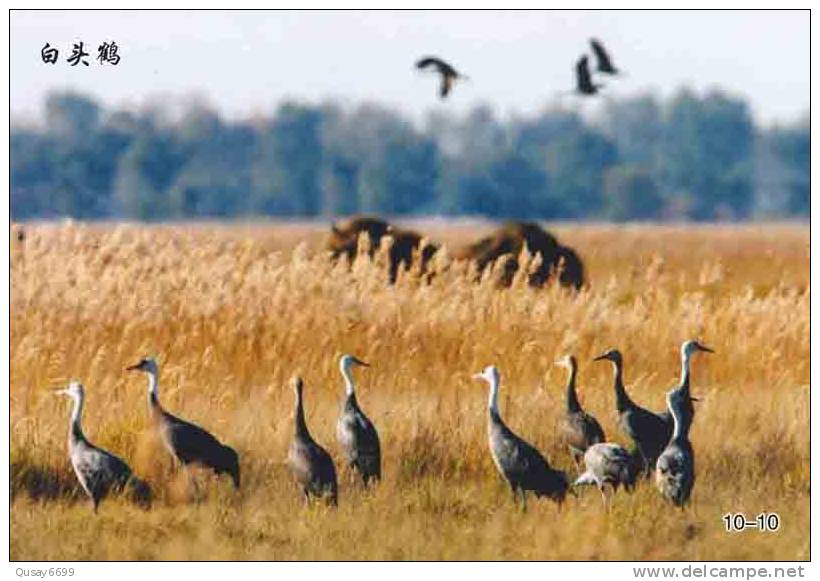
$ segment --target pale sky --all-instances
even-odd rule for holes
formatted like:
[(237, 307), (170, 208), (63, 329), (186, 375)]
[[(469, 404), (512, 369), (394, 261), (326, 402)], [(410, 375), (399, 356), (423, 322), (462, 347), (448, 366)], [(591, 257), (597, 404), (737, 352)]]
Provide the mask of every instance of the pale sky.
[[(107, 105), (138, 106), (153, 97), (183, 102), (195, 94), (231, 118), (269, 112), (285, 97), (316, 103), (332, 97), (353, 103), (365, 100), (379, 101), (416, 116), (431, 108), (444, 107), (460, 113), (481, 102), (493, 106), (498, 113), (528, 115), (557, 100), (570, 106), (595, 107), (560, 93), (573, 87), (573, 67), (591, 35), (601, 38), (611, 51), (616, 65), (629, 74), (620, 80), (605, 80), (607, 94), (620, 97), (651, 91), (666, 95), (685, 83), (699, 92), (717, 86), (748, 99), (759, 123), (791, 122), (809, 109), (809, 11), (388, 11), (375, 12), (331, 11), (210, 11), (204, 12), (164, 11), (11, 11), (10, 102), (13, 117), (36, 118), (41, 113), (43, 97), (49, 90), (70, 88), (94, 95)], [(417, 72), (413, 66), (418, 56), (439, 55), (469, 76), (442, 105), (438, 100), (436, 78)], [(97, 45), (114, 40), (119, 47), (119, 66), (101, 65), (95, 60)], [(73, 42), (84, 41), (91, 66), (71, 67), (66, 61)], [(42, 64), (39, 51), (47, 41), (61, 51), (58, 64)]]

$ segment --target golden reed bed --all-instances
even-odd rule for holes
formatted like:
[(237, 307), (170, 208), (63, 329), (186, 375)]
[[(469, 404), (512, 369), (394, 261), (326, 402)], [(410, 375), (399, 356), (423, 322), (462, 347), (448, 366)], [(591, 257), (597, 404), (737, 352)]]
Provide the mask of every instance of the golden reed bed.
[[(806, 226), (668, 227), (557, 226), (551, 230), (584, 257), (592, 287), (575, 297), (559, 290), (533, 291), (521, 283), (505, 291), (465, 282), (460, 269), (451, 269), (427, 287), (408, 277), (393, 288), (384, 284), (384, 272), (363, 261), (350, 272), (330, 266), (320, 253), (323, 229), (318, 226), (221, 225), (160, 226), (27, 224), (25, 241), (12, 240), (11, 297), (11, 558), (22, 559), (809, 559), (809, 232)], [(691, 507), (683, 511), (669, 509), (650, 485), (616, 496), (611, 514), (603, 512), (599, 493), (589, 488), (559, 511), (552, 502), (531, 502), (528, 514), (518, 512), (489, 458), (486, 441), (486, 387), (469, 376), (495, 362), (502, 371), (501, 406), (506, 422), (545, 452), (552, 463), (573, 473), (567, 452), (556, 443), (556, 421), (563, 408), (564, 373), (552, 361), (571, 351), (580, 361), (579, 390), (583, 405), (598, 417), (611, 440), (627, 443), (616, 427), (610, 365), (589, 360), (611, 345), (624, 351), (627, 387), (637, 402), (658, 411), (677, 376), (679, 342), (696, 336), (718, 352), (694, 360), (693, 392), (702, 398), (692, 432), (698, 476)], [(306, 508), (283, 463), (292, 429), (292, 394), (286, 382), (295, 373), (305, 376), (308, 421), (315, 437), (338, 458), (334, 428), (343, 391), (335, 360), (343, 351), (356, 354), (374, 365), (359, 374), (359, 402), (380, 429), (384, 453), (384, 480), (374, 493), (363, 493), (342, 475), (339, 509)], [(191, 501), (185, 479), (173, 472), (148, 423), (145, 380), (122, 369), (148, 353), (160, 357), (162, 399), (168, 409), (211, 430), (241, 454), (242, 490), (234, 495), (229, 480), (199, 475), (205, 498)], [(71, 378), (80, 378), (88, 389), (84, 428), (90, 440), (122, 456), (158, 493), (153, 509), (145, 511), (120, 498), (106, 500), (95, 518), (78, 490), (65, 453), (69, 403), (48, 393)], [(777, 533), (726, 533), (721, 516), (735, 512), (778, 512), (782, 525)], [(422, 224), (420, 230), (451, 246), (485, 233), (487, 227)]]

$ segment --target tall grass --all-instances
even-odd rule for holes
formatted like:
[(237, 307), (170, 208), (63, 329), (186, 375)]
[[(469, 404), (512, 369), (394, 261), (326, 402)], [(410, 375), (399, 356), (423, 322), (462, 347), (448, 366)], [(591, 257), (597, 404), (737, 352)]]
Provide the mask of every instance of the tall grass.
[[(587, 264), (591, 287), (575, 297), (558, 289), (533, 291), (519, 278), (510, 290), (497, 291), (490, 276), (481, 284), (466, 283), (464, 269), (437, 257), (442, 272), (428, 286), (409, 276), (389, 287), (379, 264), (330, 265), (319, 250), (322, 231), (309, 227), (193, 225), (161, 226), (42, 224), (26, 226), (26, 239), (12, 244), (11, 301), (11, 557), (15, 559), (803, 559), (809, 558), (809, 317), (808, 228), (795, 226), (725, 227), (557, 227), (558, 238), (578, 249)], [(693, 392), (702, 398), (692, 433), (698, 476), (691, 508), (672, 511), (649, 484), (617, 497), (609, 514), (594, 489), (568, 500), (561, 511), (550, 502), (532, 502), (526, 515), (517, 511), (489, 459), (486, 441), (486, 387), (469, 376), (492, 362), (502, 370), (501, 407), (505, 421), (544, 452), (553, 464), (573, 473), (571, 459), (557, 442), (556, 425), (563, 408), (564, 372), (552, 362), (567, 352), (580, 358), (579, 392), (583, 405), (598, 417), (611, 440), (627, 443), (616, 427), (610, 368), (590, 359), (612, 345), (624, 352), (627, 388), (638, 403), (659, 411), (678, 373), (678, 345), (695, 337), (717, 350), (694, 361)], [(342, 352), (354, 353), (374, 366), (357, 372), (360, 403), (381, 432), (385, 481), (373, 492), (362, 491), (341, 472), (340, 508), (306, 508), (283, 463), (292, 430), (292, 394), (286, 382), (294, 373), (304, 376), (308, 423), (315, 437), (339, 460), (334, 431), (343, 389), (335, 361)], [(236, 495), (227, 480), (199, 474), (203, 497), (193, 500), (185, 478), (176, 473), (147, 420), (145, 378), (122, 370), (145, 355), (157, 355), (161, 366), (160, 395), (166, 408), (211, 430), (241, 453), (243, 487)], [(69, 403), (48, 393), (71, 378), (82, 379), (88, 396), (83, 426), (90, 440), (124, 457), (158, 494), (152, 510), (145, 511), (120, 498), (108, 499), (94, 517), (76, 486), (65, 452)], [(778, 533), (725, 533), (721, 516), (733, 512), (778, 511), (783, 525)], [(482, 233), (477, 228), (429, 227), (430, 234), (452, 246)]]

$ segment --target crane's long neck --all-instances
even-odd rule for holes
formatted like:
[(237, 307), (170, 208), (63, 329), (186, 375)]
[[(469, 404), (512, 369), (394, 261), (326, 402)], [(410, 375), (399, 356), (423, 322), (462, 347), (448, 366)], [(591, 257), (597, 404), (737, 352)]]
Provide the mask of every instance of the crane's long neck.
[(150, 370), (148, 373), (148, 399), (149, 409), (152, 411), (160, 407), (158, 396), (158, 377), (156, 371)]
[(676, 406), (670, 403), (669, 407), (673, 420), (673, 428), (672, 441), (681, 442), (688, 439), (688, 434), (691, 422), (689, 418), (684, 416), (683, 410)]
[(613, 361), (614, 371), (614, 386), (616, 394), (616, 403), (618, 412), (622, 412), (634, 406), (634, 404), (627, 393), (624, 386), (623, 379), (623, 365), (621, 361)]
[(347, 397), (355, 396), (355, 386), (351, 371), (349, 366), (343, 364), (339, 367), (344, 380), (346, 393)]
[(71, 444), (85, 440), (81, 425), (81, 420), (84, 403), (84, 399), (82, 395), (73, 396), (73, 408), (70, 421), (69, 430), (69, 443)]
[(679, 385), (684, 394), (688, 396), (690, 383), (690, 365), (691, 353), (684, 351), (681, 354), (681, 372), (680, 383)]
[(581, 411), (581, 407), (577, 397), (576, 385), (577, 365), (570, 363), (569, 374), (566, 387), (566, 397), (567, 411), (573, 413)]
[(500, 420), (500, 413), (498, 408), (499, 378), (496, 376), (491, 376), (488, 380), (490, 385), (488, 403), (488, 409), (490, 417), (494, 420)]
[(302, 390), (298, 389), (296, 393), (296, 403), (294, 413), (295, 432), (298, 437), (310, 437), (310, 435), (305, 421)]

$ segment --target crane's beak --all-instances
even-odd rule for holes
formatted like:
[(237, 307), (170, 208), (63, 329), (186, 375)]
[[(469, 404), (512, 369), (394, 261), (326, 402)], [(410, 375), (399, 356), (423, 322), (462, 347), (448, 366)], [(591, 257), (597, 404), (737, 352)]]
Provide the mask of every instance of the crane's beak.
[(703, 345), (699, 345), (699, 349), (702, 351), (710, 353), (714, 353), (714, 350), (708, 347)]
[(472, 379), (483, 380), (484, 378), (484, 377), (483, 373), (476, 373), (471, 375)]
[(371, 367), (371, 365), (357, 358), (354, 358), (353, 362), (360, 366), (367, 367)]
[(690, 396), (690, 401), (695, 402), (699, 402), (700, 400), (701, 399), (696, 397)]
[(126, 371), (141, 370), (141, 363), (140, 363), (129, 366), (128, 365), (125, 369)]
[(65, 389), (59, 389), (51, 391), (51, 394), (55, 396), (68, 395), (68, 391)]
[(610, 358), (606, 355), (608, 354), (603, 354), (599, 356), (594, 358), (593, 361), (595, 361), (606, 360)]

